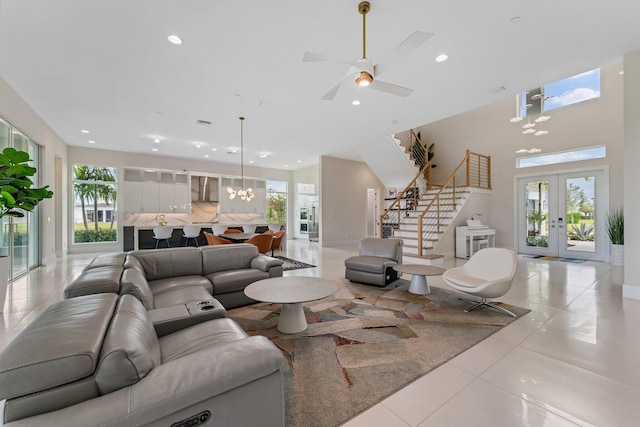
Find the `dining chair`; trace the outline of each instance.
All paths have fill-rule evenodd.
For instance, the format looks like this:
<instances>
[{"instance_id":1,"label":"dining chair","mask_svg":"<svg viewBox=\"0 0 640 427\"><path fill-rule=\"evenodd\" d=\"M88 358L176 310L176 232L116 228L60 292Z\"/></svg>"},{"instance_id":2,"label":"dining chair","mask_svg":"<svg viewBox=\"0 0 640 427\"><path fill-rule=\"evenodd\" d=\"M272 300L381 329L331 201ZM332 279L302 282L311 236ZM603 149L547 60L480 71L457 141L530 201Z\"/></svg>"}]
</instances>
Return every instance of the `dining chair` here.
<instances>
[{"instance_id":1,"label":"dining chair","mask_svg":"<svg viewBox=\"0 0 640 427\"><path fill-rule=\"evenodd\" d=\"M211 233L204 231L203 230L203 234L206 240L208 245L209 245L233 244L231 243L234 243L229 240L219 237Z\"/></svg>"},{"instance_id":2,"label":"dining chair","mask_svg":"<svg viewBox=\"0 0 640 427\"><path fill-rule=\"evenodd\" d=\"M272 235L258 234L247 240L244 242L246 243L255 245L258 249L259 252L264 254L268 252L271 248L273 237Z\"/></svg>"},{"instance_id":3,"label":"dining chair","mask_svg":"<svg viewBox=\"0 0 640 427\"><path fill-rule=\"evenodd\" d=\"M221 234L232 234L236 233L237 234L242 233L242 231L234 228L228 228Z\"/></svg>"},{"instance_id":4,"label":"dining chair","mask_svg":"<svg viewBox=\"0 0 640 427\"><path fill-rule=\"evenodd\" d=\"M273 234L273 240L271 246L271 255L273 258L274 254L274 250L276 249L280 249L284 235L285 235L285 231L278 231L274 233Z\"/></svg>"}]
</instances>

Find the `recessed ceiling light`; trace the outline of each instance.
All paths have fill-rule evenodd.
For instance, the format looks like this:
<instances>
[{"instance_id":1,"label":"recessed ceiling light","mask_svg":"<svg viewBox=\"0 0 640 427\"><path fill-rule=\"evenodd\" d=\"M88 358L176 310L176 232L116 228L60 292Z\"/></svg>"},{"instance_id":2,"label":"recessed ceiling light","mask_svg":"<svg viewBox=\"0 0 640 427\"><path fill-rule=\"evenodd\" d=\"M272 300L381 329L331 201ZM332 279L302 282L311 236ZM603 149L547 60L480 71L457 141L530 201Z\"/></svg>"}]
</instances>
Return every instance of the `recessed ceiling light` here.
<instances>
[{"instance_id":1,"label":"recessed ceiling light","mask_svg":"<svg viewBox=\"0 0 640 427\"><path fill-rule=\"evenodd\" d=\"M207 154L204 155L205 158L209 158L209 155Z\"/></svg>"},{"instance_id":2,"label":"recessed ceiling light","mask_svg":"<svg viewBox=\"0 0 640 427\"><path fill-rule=\"evenodd\" d=\"M249 163L252 164L255 162L252 160L250 160Z\"/></svg>"},{"instance_id":3,"label":"recessed ceiling light","mask_svg":"<svg viewBox=\"0 0 640 427\"><path fill-rule=\"evenodd\" d=\"M153 146L152 151L157 152L158 151L158 147L154 147Z\"/></svg>"},{"instance_id":4,"label":"recessed ceiling light","mask_svg":"<svg viewBox=\"0 0 640 427\"><path fill-rule=\"evenodd\" d=\"M286 168L290 167L288 165L284 165L285 169Z\"/></svg>"},{"instance_id":5,"label":"recessed ceiling light","mask_svg":"<svg viewBox=\"0 0 640 427\"><path fill-rule=\"evenodd\" d=\"M153 142L156 143L160 143L160 141L158 137L155 137Z\"/></svg>"},{"instance_id":6,"label":"recessed ceiling light","mask_svg":"<svg viewBox=\"0 0 640 427\"><path fill-rule=\"evenodd\" d=\"M624 75L624 70L622 70L617 74L621 75Z\"/></svg>"},{"instance_id":7,"label":"recessed ceiling light","mask_svg":"<svg viewBox=\"0 0 640 427\"><path fill-rule=\"evenodd\" d=\"M89 140L88 143L93 144L95 144L95 141L93 140Z\"/></svg>"},{"instance_id":8,"label":"recessed ceiling light","mask_svg":"<svg viewBox=\"0 0 640 427\"><path fill-rule=\"evenodd\" d=\"M85 133L86 134L90 133L90 131L83 129L82 128L81 133Z\"/></svg>"},{"instance_id":9,"label":"recessed ceiling light","mask_svg":"<svg viewBox=\"0 0 640 427\"><path fill-rule=\"evenodd\" d=\"M302 163L302 160L298 160L297 163Z\"/></svg>"},{"instance_id":10,"label":"recessed ceiling light","mask_svg":"<svg viewBox=\"0 0 640 427\"><path fill-rule=\"evenodd\" d=\"M360 105L360 101L358 100L354 100L353 102L352 100L352 105L356 106Z\"/></svg>"},{"instance_id":11,"label":"recessed ceiling light","mask_svg":"<svg viewBox=\"0 0 640 427\"><path fill-rule=\"evenodd\" d=\"M182 39L178 36L174 34L172 34L167 37L167 40L171 43L175 45L180 45L183 43Z\"/></svg>"},{"instance_id":12,"label":"recessed ceiling light","mask_svg":"<svg viewBox=\"0 0 640 427\"><path fill-rule=\"evenodd\" d=\"M435 61L440 63L446 61L448 59L448 55L443 53L443 54L438 55L435 59Z\"/></svg>"},{"instance_id":13,"label":"recessed ceiling light","mask_svg":"<svg viewBox=\"0 0 640 427\"><path fill-rule=\"evenodd\" d=\"M211 151L215 151L213 152L217 151L217 148L212 148Z\"/></svg>"},{"instance_id":14,"label":"recessed ceiling light","mask_svg":"<svg viewBox=\"0 0 640 427\"><path fill-rule=\"evenodd\" d=\"M263 153L258 156L261 158L266 158L267 156L267 154L265 153Z\"/></svg>"},{"instance_id":15,"label":"recessed ceiling light","mask_svg":"<svg viewBox=\"0 0 640 427\"><path fill-rule=\"evenodd\" d=\"M196 146L198 149L201 148L201 144L199 143L197 143Z\"/></svg>"}]
</instances>

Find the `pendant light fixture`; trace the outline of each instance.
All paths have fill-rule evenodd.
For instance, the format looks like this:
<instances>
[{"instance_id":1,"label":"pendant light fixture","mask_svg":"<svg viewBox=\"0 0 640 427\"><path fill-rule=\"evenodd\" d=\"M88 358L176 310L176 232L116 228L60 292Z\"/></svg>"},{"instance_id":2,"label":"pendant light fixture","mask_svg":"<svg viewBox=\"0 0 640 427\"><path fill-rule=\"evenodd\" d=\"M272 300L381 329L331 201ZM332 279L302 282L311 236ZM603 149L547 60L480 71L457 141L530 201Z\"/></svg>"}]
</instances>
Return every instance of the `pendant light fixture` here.
<instances>
[{"instance_id":1,"label":"pendant light fixture","mask_svg":"<svg viewBox=\"0 0 640 427\"><path fill-rule=\"evenodd\" d=\"M241 126L240 136L241 144L240 152L241 156L241 183L242 181L241 189L237 191L230 187L226 188L229 195L230 200L233 200L237 195L243 200L250 201L254 196L251 188L245 189L244 172L244 164L243 157L244 153L243 142L243 125L245 118L241 116L239 118Z\"/></svg>"}]
</instances>

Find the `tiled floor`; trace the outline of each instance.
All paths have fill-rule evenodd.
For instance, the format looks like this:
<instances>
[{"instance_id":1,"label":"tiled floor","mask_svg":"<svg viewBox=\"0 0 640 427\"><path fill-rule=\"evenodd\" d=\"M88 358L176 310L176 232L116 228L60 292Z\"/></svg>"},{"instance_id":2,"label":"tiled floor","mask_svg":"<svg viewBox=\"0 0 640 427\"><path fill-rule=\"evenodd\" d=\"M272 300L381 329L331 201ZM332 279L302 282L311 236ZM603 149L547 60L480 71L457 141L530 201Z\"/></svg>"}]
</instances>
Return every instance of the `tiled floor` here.
<instances>
[{"instance_id":1,"label":"tiled floor","mask_svg":"<svg viewBox=\"0 0 640 427\"><path fill-rule=\"evenodd\" d=\"M530 308L532 312L348 422L345 427L434 426L640 426L640 301L622 299L622 268L594 261L579 264L521 258L512 290L500 300L513 304ZM81 270L93 255L74 255L59 259L55 266L41 267L10 286L0 326L0 349L47 306L61 297L65 281ZM320 248L318 244L305 241L288 241L286 256L319 266L285 273L289 275L319 276L330 279L344 277L344 259L356 252L357 248ZM463 261L446 258L443 267L453 267ZM439 277L428 278L431 286L445 286Z\"/></svg>"}]
</instances>

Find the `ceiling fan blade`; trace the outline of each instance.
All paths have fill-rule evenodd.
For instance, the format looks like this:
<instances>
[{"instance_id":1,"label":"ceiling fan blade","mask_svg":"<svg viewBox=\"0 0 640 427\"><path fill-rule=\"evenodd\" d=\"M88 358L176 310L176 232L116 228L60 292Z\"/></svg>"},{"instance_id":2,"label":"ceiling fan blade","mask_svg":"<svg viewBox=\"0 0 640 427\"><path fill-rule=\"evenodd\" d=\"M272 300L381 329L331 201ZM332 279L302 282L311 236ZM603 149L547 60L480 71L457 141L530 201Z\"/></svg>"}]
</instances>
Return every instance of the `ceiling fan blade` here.
<instances>
[{"instance_id":1,"label":"ceiling fan blade","mask_svg":"<svg viewBox=\"0 0 640 427\"><path fill-rule=\"evenodd\" d=\"M375 78L368 88L404 97L408 96L415 91L414 90L382 81Z\"/></svg>"},{"instance_id":2,"label":"ceiling fan blade","mask_svg":"<svg viewBox=\"0 0 640 427\"><path fill-rule=\"evenodd\" d=\"M380 75L387 71L387 68L402 59L434 35L434 34L421 31L416 31L395 48L386 60L376 65L375 66L375 76Z\"/></svg>"},{"instance_id":3,"label":"ceiling fan blade","mask_svg":"<svg viewBox=\"0 0 640 427\"><path fill-rule=\"evenodd\" d=\"M355 74L355 73L359 70L353 67L350 67L349 71L342 78L339 82L320 98L323 100L333 100L337 93L340 87L345 81L347 79Z\"/></svg>"},{"instance_id":4,"label":"ceiling fan blade","mask_svg":"<svg viewBox=\"0 0 640 427\"><path fill-rule=\"evenodd\" d=\"M346 64L357 68L361 65L356 61L349 61L334 57L318 53L313 52L305 51L303 58L303 62L338 62Z\"/></svg>"}]
</instances>

